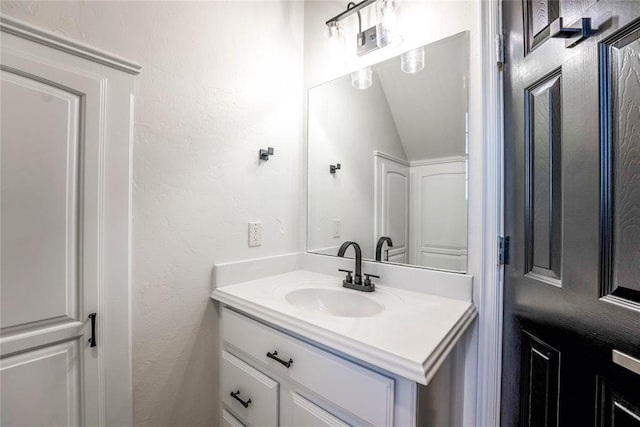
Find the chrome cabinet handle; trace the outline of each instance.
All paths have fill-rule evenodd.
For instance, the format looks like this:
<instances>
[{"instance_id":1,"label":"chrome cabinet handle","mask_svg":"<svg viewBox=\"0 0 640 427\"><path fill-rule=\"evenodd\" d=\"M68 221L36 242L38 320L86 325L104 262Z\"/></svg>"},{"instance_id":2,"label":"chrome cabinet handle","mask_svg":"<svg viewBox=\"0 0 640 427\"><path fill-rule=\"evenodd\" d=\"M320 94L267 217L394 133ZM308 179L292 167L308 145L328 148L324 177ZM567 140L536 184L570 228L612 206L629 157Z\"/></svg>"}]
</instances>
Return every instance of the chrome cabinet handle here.
<instances>
[{"instance_id":1,"label":"chrome cabinet handle","mask_svg":"<svg viewBox=\"0 0 640 427\"><path fill-rule=\"evenodd\" d=\"M277 351L272 352L274 353L267 352L266 356L271 359L275 360L283 365L287 368L291 368L290 367L293 363L293 359L290 358L289 361L286 361L277 357L278 353Z\"/></svg>"},{"instance_id":2,"label":"chrome cabinet handle","mask_svg":"<svg viewBox=\"0 0 640 427\"><path fill-rule=\"evenodd\" d=\"M230 395L232 397L242 404L245 408L248 408L252 401L249 398L246 402L244 401L239 397L237 396L240 394L240 390L235 391L237 392L231 392Z\"/></svg>"}]
</instances>

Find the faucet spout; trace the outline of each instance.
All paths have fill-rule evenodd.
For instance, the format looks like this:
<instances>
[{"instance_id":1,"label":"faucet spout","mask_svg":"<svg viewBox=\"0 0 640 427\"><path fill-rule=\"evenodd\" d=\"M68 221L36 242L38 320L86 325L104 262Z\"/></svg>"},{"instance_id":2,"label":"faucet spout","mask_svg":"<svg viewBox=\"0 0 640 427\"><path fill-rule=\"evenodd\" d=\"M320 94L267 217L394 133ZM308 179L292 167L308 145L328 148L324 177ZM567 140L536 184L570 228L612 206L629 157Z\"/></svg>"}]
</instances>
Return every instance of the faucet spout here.
<instances>
[{"instance_id":1,"label":"faucet spout","mask_svg":"<svg viewBox=\"0 0 640 427\"><path fill-rule=\"evenodd\" d=\"M378 261L382 261L382 248L385 242L387 243L389 247L393 247L393 244L391 238L386 236L381 236L383 237L380 237L377 243L375 260Z\"/></svg>"},{"instance_id":2,"label":"faucet spout","mask_svg":"<svg viewBox=\"0 0 640 427\"><path fill-rule=\"evenodd\" d=\"M354 284L358 285L361 283L362 273L361 275L362 258L362 254L360 246L356 242L352 241L346 241L340 247L337 255L340 257L344 257L346 250L351 246L353 246L355 253L355 265Z\"/></svg>"}]
</instances>

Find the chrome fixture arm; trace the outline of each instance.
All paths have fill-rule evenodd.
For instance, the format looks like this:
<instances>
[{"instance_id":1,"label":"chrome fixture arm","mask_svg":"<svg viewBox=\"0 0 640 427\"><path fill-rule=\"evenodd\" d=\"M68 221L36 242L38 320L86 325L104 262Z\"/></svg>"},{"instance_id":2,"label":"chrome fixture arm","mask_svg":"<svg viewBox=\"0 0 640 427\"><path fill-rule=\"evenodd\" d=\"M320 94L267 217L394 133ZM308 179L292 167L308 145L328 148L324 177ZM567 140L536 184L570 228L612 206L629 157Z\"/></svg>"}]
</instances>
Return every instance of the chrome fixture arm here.
<instances>
[{"instance_id":1,"label":"chrome fixture arm","mask_svg":"<svg viewBox=\"0 0 640 427\"><path fill-rule=\"evenodd\" d=\"M338 22L354 13L358 12L362 9L374 3L377 0L364 0L356 4L352 2L350 2L345 11L341 13L326 21L326 25L328 26ZM359 32L361 34L361 22Z\"/></svg>"}]
</instances>

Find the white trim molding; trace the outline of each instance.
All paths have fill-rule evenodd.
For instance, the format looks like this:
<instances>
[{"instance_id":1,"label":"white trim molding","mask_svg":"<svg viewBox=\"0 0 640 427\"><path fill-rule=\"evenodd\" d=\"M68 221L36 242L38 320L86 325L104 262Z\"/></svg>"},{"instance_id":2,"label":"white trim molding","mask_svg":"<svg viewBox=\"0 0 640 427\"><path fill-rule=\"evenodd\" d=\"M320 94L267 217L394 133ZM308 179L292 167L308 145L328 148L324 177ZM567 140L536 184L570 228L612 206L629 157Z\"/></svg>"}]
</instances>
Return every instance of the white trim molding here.
<instances>
[{"instance_id":1,"label":"white trim molding","mask_svg":"<svg viewBox=\"0 0 640 427\"><path fill-rule=\"evenodd\" d=\"M37 27L18 19L5 16L0 16L0 31L20 37L88 60L102 64L121 71L134 75L138 75L142 70L142 66L132 61L105 51L74 40Z\"/></svg>"},{"instance_id":2,"label":"white trim molding","mask_svg":"<svg viewBox=\"0 0 640 427\"><path fill-rule=\"evenodd\" d=\"M373 150L374 157L384 158L382 159L390 160L408 167L410 166L410 163L406 160L386 153L378 150Z\"/></svg>"},{"instance_id":3,"label":"white trim molding","mask_svg":"<svg viewBox=\"0 0 640 427\"><path fill-rule=\"evenodd\" d=\"M453 163L459 163L466 162L469 158L466 156L455 156L451 157L446 157L409 161L411 167L415 167L422 166L438 164Z\"/></svg>"},{"instance_id":4,"label":"white trim molding","mask_svg":"<svg viewBox=\"0 0 640 427\"><path fill-rule=\"evenodd\" d=\"M497 239L503 232L503 124L502 91L503 77L498 52L496 48L501 37L501 0L487 0L481 2L483 95L484 149L483 156L484 170L483 253L483 286L479 289L476 304L479 311L478 367L476 413L476 425L483 426L500 425L501 362L502 356L503 269L498 263Z\"/></svg>"}]
</instances>

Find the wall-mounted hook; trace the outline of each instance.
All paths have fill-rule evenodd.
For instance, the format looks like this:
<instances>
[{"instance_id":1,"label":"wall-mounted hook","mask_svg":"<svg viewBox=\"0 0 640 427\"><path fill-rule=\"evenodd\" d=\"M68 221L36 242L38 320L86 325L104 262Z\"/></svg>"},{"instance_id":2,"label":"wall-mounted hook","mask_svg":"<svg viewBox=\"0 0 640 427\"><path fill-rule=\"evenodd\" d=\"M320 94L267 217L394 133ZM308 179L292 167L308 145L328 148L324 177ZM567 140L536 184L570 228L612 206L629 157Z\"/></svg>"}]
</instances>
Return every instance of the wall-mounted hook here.
<instances>
[{"instance_id":1,"label":"wall-mounted hook","mask_svg":"<svg viewBox=\"0 0 640 427\"><path fill-rule=\"evenodd\" d=\"M330 172L331 174L335 174L336 172L336 170L340 170L341 169L341 165L342 164L338 163L335 165L330 165Z\"/></svg>"},{"instance_id":2,"label":"wall-mounted hook","mask_svg":"<svg viewBox=\"0 0 640 427\"><path fill-rule=\"evenodd\" d=\"M259 152L259 159L262 160L269 160L269 156L274 154L274 148L269 146L267 150L263 149L260 149Z\"/></svg>"}]
</instances>

